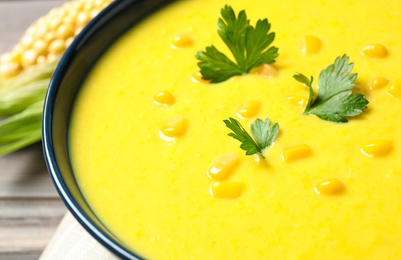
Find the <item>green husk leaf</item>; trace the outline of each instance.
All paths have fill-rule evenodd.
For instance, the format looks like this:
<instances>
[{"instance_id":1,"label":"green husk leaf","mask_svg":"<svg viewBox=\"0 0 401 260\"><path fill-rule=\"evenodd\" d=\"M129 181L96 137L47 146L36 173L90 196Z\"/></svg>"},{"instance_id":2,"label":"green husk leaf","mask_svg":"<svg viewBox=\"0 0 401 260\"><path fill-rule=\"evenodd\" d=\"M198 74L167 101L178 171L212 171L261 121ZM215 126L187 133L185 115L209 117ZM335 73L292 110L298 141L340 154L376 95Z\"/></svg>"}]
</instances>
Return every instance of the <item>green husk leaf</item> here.
<instances>
[{"instance_id":1,"label":"green husk leaf","mask_svg":"<svg viewBox=\"0 0 401 260\"><path fill-rule=\"evenodd\" d=\"M39 101L43 101L52 75L59 59L45 64L37 65L25 71L13 78L0 81L0 117L11 116L20 112L27 108L29 106Z\"/></svg>"},{"instance_id":2,"label":"green husk leaf","mask_svg":"<svg viewBox=\"0 0 401 260\"><path fill-rule=\"evenodd\" d=\"M25 70L18 75L10 79L0 79L0 156L16 151L41 140L41 127L43 104L47 89L54 71L59 61L60 56L48 63L33 66Z\"/></svg>"},{"instance_id":3,"label":"green husk leaf","mask_svg":"<svg viewBox=\"0 0 401 260\"><path fill-rule=\"evenodd\" d=\"M41 124L43 105L43 101L39 101L29 106L21 112L0 121L0 156L13 152L41 140Z\"/></svg>"}]
</instances>

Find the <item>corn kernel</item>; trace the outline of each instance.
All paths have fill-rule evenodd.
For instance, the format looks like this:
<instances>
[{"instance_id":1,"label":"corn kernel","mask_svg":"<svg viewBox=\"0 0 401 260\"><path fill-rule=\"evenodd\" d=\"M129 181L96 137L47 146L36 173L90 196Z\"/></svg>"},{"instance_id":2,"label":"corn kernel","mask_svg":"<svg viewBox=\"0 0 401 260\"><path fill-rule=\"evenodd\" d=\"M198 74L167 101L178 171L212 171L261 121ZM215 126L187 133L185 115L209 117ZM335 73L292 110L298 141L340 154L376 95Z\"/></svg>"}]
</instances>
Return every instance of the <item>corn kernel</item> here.
<instances>
[{"instance_id":1,"label":"corn kernel","mask_svg":"<svg viewBox=\"0 0 401 260\"><path fill-rule=\"evenodd\" d=\"M74 37L70 37L66 39L65 42L65 47L68 48L70 46L74 39Z\"/></svg>"},{"instance_id":2,"label":"corn kernel","mask_svg":"<svg viewBox=\"0 0 401 260\"><path fill-rule=\"evenodd\" d=\"M52 41L49 46L49 53L57 54L62 53L65 49L65 44L63 40L61 39L57 39L53 41Z\"/></svg>"},{"instance_id":3,"label":"corn kernel","mask_svg":"<svg viewBox=\"0 0 401 260\"><path fill-rule=\"evenodd\" d=\"M218 182L216 183L212 183L210 187L210 191L211 195L217 198L230 199L236 199L240 197L243 191L244 187L244 186L243 182Z\"/></svg>"},{"instance_id":4,"label":"corn kernel","mask_svg":"<svg viewBox=\"0 0 401 260\"><path fill-rule=\"evenodd\" d=\"M377 58L383 58L387 55L388 51L387 51L386 47L381 44L371 44L364 46L361 51L361 54L368 57Z\"/></svg>"},{"instance_id":5,"label":"corn kernel","mask_svg":"<svg viewBox=\"0 0 401 260\"><path fill-rule=\"evenodd\" d=\"M84 5L85 4L79 1L73 1L72 4L71 10L73 10L77 11L77 12L82 10Z\"/></svg>"},{"instance_id":6,"label":"corn kernel","mask_svg":"<svg viewBox=\"0 0 401 260\"><path fill-rule=\"evenodd\" d=\"M274 65L270 64L264 64L256 68L251 71L252 74L256 74L266 78L271 78L277 75L278 74L278 70Z\"/></svg>"},{"instance_id":7,"label":"corn kernel","mask_svg":"<svg viewBox=\"0 0 401 260\"><path fill-rule=\"evenodd\" d=\"M210 83L210 80L206 80L202 78L202 75L200 71L196 71L198 72L194 72L191 76L192 81L196 83Z\"/></svg>"},{"instance_id":8,"label":"corn kernel","mask_svg":"<svg viewBox=\"0 0 401 260\"><path fill-rule=\"evenodd\" d=\"M18 49L13 49L10 59L10 62L20 63L21 61L22 55L22 51L16 50Z\"/></svg>"},{"instance_id":9,"label":"corn kernel","mask_svg":"<svg viewBox=\"0 0 401 260\"><path fill-rule=\"evenodd\" d=\"M55 16L57 17L55 17L52 19L50 19L48 26L49 28L47 29L55 30L61 25L63 21L62 18Z\"/></svg>"},{"instance_id":10,"label":"corn kernel","mask_svg":"<svg viewBox=\"0 0 401 260\"><path fill-rule=\"evenodd\" d=\"M301 38L301 52L304 56L305 55L315 54L319 52L322 46L322 41L317 37L310 35L306 35Z\"/></svg>"},{"instance_id":11,"label":"corn kernel","mask_svg":"<svg viewBox=\"0 0 401 260\"><path fill-rule=\"evenodd\" d=\"M188 120L183 117L179 116L172 119L164 124L161 129L162 134L163 134L168 137L173 138L183 136L186 132L188 128Z\"/></svg>"},{"instance_id":12,"label":"corn kernel","mask_svg":"<svg viewBox=\"0 0 401 260\"><path fill-rule=\"evenodd\" d=\"M21 61L21 65L24 67L28 67L32 65L36 64L36 62L38 55L36 51L32 50L27 50L22 56Z\"/></svg>"},{"instance_id":13,"label":"corn kernel","mask_svg":"<svg viewBox=\"0 0 401 260\"><path fill-rule=\"evenodd\" d=\"M239 160L237 155L233 154L223 154L216 158L207 172L207 175L212 179L221 181L222 180L226 179L233 171L237 165Z\"/></svg>"},{"instance_id":14,"label":"corn kernel","mask_svg":"<svg viewBox=\"0 0 401 260\"><path fill-rule=\"evenodd\" d=\"M102 0L95 0L94 5L99 8L104 4L104 1Z\"/></svg>"},{"instance_id":15,"label":"corn kernel","mask_svg":"<svg viewBox=\"0 0 401 260\"><path fill-rule=\"evenodd\" d=\"M76 28L74 32L74 36L76 36L83 30L83 26L80 26L76 27Z\"/></svg>"},{"instance_id":16,"label":"corn kernel","mask_svg":"<svg viewBox=\"0 0 401 260\"><path fill-rule=\"evenodd\" d=\"M192 45L193 45L194 41L193 40L189 35L185 34L179 34L174 37L172 41L172 46L176 48L183 48L188 47Z\"/></svg>"},{"instance_id":17,"label":"corn kernel","mask_svg":"<svg viewBox=\"0 0 401 260\"><path fill-rule=\"evenodd\" d=\"M294 96L291 96L287 97L287 100L294 104L295 104L303 108L304 107L306 106L307 100L307 99L303 97Z\"/></svg>"},{"instance_id":18,"label":"corn kernel","mask_svg":"<svg viewBox=\"0 0 401 260\"><path fill-rule=\"evenodd\" d=\"M374 140L362 145L361 150L362 153L367 156L370 157L382 156L387 154L392 150L393 146L392 142L389 140L381 139L383 140Z\"/></svg>"},{"instance_id":19,"label":"corn kernel","mask_svg":"<svg viewBox=\"0 0 401 260\"><path fill-rule=\"evenodd\" d=\"M237 116L244 119L249 118L256 116L260 109L261 105L262 104L258 101L250 100L251 101L246 101L242 103L238 106L236 114L237 114Z\"/></svg>"},{"instance_id":20,"label":"corn kernel","mask_svg":"<svg viewBox=\"0 0 401 260\"><path fill-rule=\"evenodd\" d=\"M56 39L56 33L52 31L47 32L45 35L44 33L44 37L43 37L45 41L50 43L51 42Z\"/></svg>"},{"instance_id":21,"label":"corn kernel","mask_svg":"<svg viewBox=\"0 0 401 260\"><path fill-rule=\"evenodd\" d=\"M94 2L90 1L85 1L84 3L83 10L88 11L92 10L94 6Z\"/></svg>"},{"instance_id":22,"label":"corn kernel","mask_svg":"<svg viewBox=\"0 0 401 260\"><path fill-rule=\"evenodd\" d=\"M100 10L93 9L95 10L91 10L90 13L90 19L92 19L98 15L100 11Z\"/></svg>"},{"instance_id":23,"label":"corn kernel","mask_svg":"<svg viewBox=\"0 0 401 260\"><path fill-rule=\"evenodd\" d=\"M63 24L67 26L75 27L75 18L70 16L67 16L63 18Z\"/></svg>"},{"instance_id":24,"label":"corn kernel","mask_svg":"<svg viewBox=\"0 0 401 260\"><path fill-rule=\"evenodd\" d=\"M27 35L23 37L21 41L21 45L25 48L27 48L31 47L34 41L34 38L32 36L28 35Z\"/></svg>"},{"instance_id":25,"label":"corn kernel","mask_svg":"<svg viewBox=\"0 0 401 260\"><path fill-rule=\"evenodd\" d=\"M56 33L58 37L59 38L64 39L64 40L74 35L74 30L71 26L62 24L58 27L57 28Z\"/></svg>"},{"instance_id":26,"label":"corn kernel","mask_svg":"<svg viewBox=\"0 0 401 260\"><path fill-rule=\"evenodd\" d=\"M330 195L335 195L344 192L345 188L345 186L343 182L336 178L328 178L318 182L315 186L315 192L319 194Z\"/></svg>"},{"instance_id":27,"label":"corn kernel","mask_svg":"<svg viewBox=\"0 0 401 260\"><path fill-rule=\"evenodd\" d=\"M37 63L36 61L37 64L42 64L46 62L46 56L41 55L41 57L40 55L37 59Z\"/></svg>"},{"instance_id":28,"label":"corn kernel","mask_svg":"<svg viewBox=\"0 0 401 260\"><path fill-rule=\"evenodd\" d=\"M168 91L162 91L158 93L153 97L153 99L154 103L158 105L165 106L169 106L175 103L175 99L173 95Z\"/></svg>"},{"instance_id":29,"label":"corn kernel","mask_svg":"<svg viewBox=\"0 0 401 260\"><path fill-rule=\"evenodd\" d=\"M19 63L13 62L9 62L5 63L0 63L0 76L4 78L10 78L16 75L20 72L21 68Z\"/></svg>"},{"instance_id":30,"label":"corn kernel","mask_svg":"<svg viewBox=\"0 0 401 260\"><path fill-rule=\"evenodd\" d=\"M388 79L379 76L379 77L372 78L368 83L371 90L376 90L384 87L388 85L389 81Z\"/></svg>"},{"instance_id":31,"label":"corn kernel","mask_svg":"<svg viewBox=\"0 0 401 260\"><path fill-rule=\"evenodd\" d=\"M291 162L296 160L309 157L313 154L311 149L308 145L304 144L299 144L301 145L297 145L286 147L283 150L283 155L282 159L287 162Z\"/></svg>"},{"instance_id":32,"label":"corn kernel","mask_svg":"<svg viewBox=\"0 0 401 260\"><path fill-rule=\"evenodd\" d=\"M387 92L392 96L394 97L401 98L401 79L398 79L394 81L387 87Z\"/></svg>"},{"instance_id":33,"label":"corn kernel","mask_svg":"<svg viewBox=\"0 0 401 260\"><path fill-rule=\"evenodd\" d=\"M79 13L76 18L76 24L79 26L84 26L90 21L90 17L89 14L83 13L84 12L80 13Z\"/></svg>"},{"instance_id":34,"label":"corn kernel","mask_svg":"<svg viewBox=\"0 0 401 260\"><path fill-rule=\"evenodd\" d=\"M58 57L58 55L53 53L49 53L46 57L46 60L49 61L53 61L57 59Z\"/></svg>"},{"instance_id":35,"label":"corn kernel","mask_svg":"<svg viewBox=\"0 0 401 260\"><path fill-rule=\"evenodd\" d=\"M38 54L39 55L43 55L47 54L48 44L46 41L42 40L38 40L33 44L32 49L35 50Z\"/></svg>"}]
</instances>

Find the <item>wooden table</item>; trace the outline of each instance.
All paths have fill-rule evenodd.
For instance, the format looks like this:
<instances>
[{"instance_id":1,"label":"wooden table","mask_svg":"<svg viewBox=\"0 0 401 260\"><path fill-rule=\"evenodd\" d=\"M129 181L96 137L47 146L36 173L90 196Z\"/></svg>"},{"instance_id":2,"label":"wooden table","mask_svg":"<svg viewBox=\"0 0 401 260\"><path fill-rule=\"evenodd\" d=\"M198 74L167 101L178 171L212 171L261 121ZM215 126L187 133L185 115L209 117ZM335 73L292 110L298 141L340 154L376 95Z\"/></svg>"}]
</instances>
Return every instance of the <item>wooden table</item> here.
<instances>
[{"instance_id":1,"label":"wooden table","mask_svg":"<svg viewBox=\"0 0 401 260\"><path fill-rule=\"evenodd\" d=\"M38 259L57 227L66 210L53 185L45 165L41 144L36 144L27 148L0 158L0 259L5 260L16 259L20 260L31 259ZM27 27L39 17L45 14L52 8L60 5L66 1L58 0L49 0L39 1L35 0L15 1L8 1L0 0L0 54L10 49L19 39Z\"/></svg>"}]
</instances>

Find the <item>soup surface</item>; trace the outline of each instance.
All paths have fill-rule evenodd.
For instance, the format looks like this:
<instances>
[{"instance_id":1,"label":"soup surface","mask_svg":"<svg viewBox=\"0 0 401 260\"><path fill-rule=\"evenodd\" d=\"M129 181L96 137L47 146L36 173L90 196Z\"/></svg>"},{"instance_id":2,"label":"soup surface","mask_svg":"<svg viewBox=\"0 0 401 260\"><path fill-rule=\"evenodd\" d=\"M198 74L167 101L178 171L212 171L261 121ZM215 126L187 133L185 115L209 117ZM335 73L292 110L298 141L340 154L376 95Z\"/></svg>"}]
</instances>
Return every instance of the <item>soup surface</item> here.
<instances>
[{"instance_id":1,"label":"soup surface","mask_svg":"<svg viewBox=\"0 0 401 260\"><path fill-rule=\"evenodd\" d=\"M303 1L217 0L177 1L163 9L128 32L108 50L87 78L76 103L71 123L70 136L71 155L78 183L89 204L105 225L135 252L149 259L401 259L401 162L401 22L401 2L396 0L374 1L337 1L307 0ZM259 19L268 18L276 35L273 45L279 48L279 57L267 74L259 73L237 76L218 84L211 84L198 78L195 73L199 71L195 54L213 44L224 53L230 53L217 34L217 20L224 4L230 4L236 12L245 9L252 26ZM350 118L348 123L333 123L303 113L309 91L292 76L299 72L315 78L314 88L321 70L346 53L355 66L353 72L358 73L355 92L362 93L369 101L368 108L359 116ZM226 135L231 131L222 122L230 117L236 118L247 130L256 118L269 118L280 126L280 132L273 145L265 150L266 159L245 155L238 141Z\"/></svg>"}]
</instances>

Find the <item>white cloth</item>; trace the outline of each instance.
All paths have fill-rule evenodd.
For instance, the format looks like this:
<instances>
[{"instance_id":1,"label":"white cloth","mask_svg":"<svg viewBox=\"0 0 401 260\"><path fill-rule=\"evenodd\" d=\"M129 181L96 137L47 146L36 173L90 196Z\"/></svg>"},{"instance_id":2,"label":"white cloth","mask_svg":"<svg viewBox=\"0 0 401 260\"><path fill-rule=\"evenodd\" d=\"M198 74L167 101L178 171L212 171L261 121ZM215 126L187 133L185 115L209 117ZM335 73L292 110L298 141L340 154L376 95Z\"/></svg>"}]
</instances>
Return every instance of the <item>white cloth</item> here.
<instances>
[{"instance_id":1,"label":"white cloth","mask_svg":"<svg viewBox=\"0 0 401 260\"><path fill-rule=\"evenodd\" d=\"M68 211L60 223L55 233L47 246L41 255L40 260L55 260L53 259L62 260L90 260L94 259L99 260L115 260L119 259L91 236L75 219Z\"/></svg>"}]
</instances>

